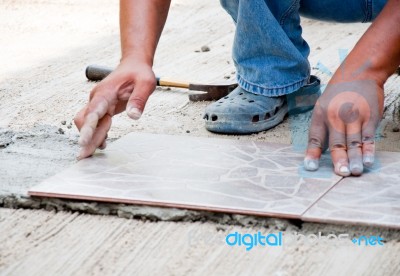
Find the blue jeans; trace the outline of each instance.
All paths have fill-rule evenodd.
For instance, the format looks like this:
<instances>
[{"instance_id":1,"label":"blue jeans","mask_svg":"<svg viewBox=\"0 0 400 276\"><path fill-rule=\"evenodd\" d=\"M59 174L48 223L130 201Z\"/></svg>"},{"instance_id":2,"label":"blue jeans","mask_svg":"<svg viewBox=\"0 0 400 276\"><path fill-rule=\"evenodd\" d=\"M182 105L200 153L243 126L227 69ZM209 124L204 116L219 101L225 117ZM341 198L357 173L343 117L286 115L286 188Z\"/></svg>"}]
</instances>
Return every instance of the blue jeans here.
<instances>
[{"instance_id":1,"label":"blue jeans","mask_svg":"<svg viewBox=\"0 0 400 276\"><path fill-rule=\"evenodd\" d=\"M294 92L307 83L310 75L310 65L308 61L310 49L307 43L302 37L302 28L300 22L300 15L315 19L347 23L348 22L371 22L379 13L388 0L349 0L345 1L335 0L220 0L223 7L232 17L236 25L236 30L233 47L233 58L237 71L237 78L239 85L245 90L257 94L269 96L280 96Z\"/></svg>"}]
</instances>

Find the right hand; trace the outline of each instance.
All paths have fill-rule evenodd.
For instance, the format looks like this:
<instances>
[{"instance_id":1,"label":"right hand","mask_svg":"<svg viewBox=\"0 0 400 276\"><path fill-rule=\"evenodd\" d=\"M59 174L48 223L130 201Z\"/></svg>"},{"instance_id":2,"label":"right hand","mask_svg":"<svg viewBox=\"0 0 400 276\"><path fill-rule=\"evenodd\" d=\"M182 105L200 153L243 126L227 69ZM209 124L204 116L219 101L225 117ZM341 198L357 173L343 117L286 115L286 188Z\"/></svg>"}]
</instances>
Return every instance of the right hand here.
<instances>
[{"instance_id":1,"label":"right hand","mask_svg":"<svg viewBox=\"0 0 400 276\"><path fill-rule=\"evenodd\" d=\"M74 119L74 122L80 132L79 144L81 148L78 159L82 159L91 156L97 148L105 149L107 134L111 126L111 118L115 115L120 113L126 110L129 117L135 120L139 119L144 111L145 105L149 97L155 89L156 85L156 79L151 67L149 64L134 61L122 60L117 68L91 91L88 104L78 112Z\"/></svg>"}]
</instances>

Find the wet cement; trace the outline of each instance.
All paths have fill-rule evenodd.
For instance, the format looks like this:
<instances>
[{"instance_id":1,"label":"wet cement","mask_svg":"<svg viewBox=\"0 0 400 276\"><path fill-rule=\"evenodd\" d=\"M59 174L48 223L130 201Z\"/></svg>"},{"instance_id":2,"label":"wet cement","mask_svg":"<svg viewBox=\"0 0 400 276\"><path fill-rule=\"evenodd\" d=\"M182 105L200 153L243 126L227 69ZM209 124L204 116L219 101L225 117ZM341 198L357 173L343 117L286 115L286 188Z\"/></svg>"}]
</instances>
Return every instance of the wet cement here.
<instances>
[{"instance_id":1,"label":"wet cement","mask_svg":"<svg viewBox=\"0 0 400 276\"><path fill-rule=\"evenodd\" d=\"M8 129L0 129L0 169L0 197L14 196L18 197L27 195L27 190L31 187L39 183L46 178L53 175L69 166L75 162L75 156L78 149L77 140L77 136L73 134L66 134L67 126L64 131L61 127L45 125L37 125L26 131L15 131Z\"/></svg>"}]
</instances>

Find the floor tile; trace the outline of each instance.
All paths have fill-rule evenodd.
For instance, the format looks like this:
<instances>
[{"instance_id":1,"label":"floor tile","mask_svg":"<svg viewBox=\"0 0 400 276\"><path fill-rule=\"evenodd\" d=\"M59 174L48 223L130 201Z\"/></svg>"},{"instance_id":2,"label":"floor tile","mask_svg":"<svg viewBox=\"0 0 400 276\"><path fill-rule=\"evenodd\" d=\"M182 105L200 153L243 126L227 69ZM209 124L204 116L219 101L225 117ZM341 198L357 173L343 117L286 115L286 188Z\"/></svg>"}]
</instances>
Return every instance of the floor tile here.
<instances>
[{"instance_id":1,"label":"floor tile","mask_svg":"<svg viewBox=\"0 0 400 276\"><path fill-rule=\"evenodd\" d=\"M400 153L379 152L377 156L376 165L374 168L365 173L360 177L351 177L345 178L338 183L311 208L303 215L302 219L307 221L330 222L373 225L396 228L400 228Z\"/></svg>"},{"instance_id":2,"label":"floor tile","mask_svg":"<svg viewBox=\"0 0 400 276\"><path fill-rule=\"evenodd\" d=\"M29 191L30 195L142 204L160 206L168 206L246 214L266 215L299 218L318 198L329 190L340 178L332 173L329 160L323 161L321 170L316 173L307 173L301 168L303 153L293 151L289 145L285 145L228 139L219 139L132 133L111 144L109 148L93 157L80 161L70 168L34 187Z\"/></svg>"}]
</instances>

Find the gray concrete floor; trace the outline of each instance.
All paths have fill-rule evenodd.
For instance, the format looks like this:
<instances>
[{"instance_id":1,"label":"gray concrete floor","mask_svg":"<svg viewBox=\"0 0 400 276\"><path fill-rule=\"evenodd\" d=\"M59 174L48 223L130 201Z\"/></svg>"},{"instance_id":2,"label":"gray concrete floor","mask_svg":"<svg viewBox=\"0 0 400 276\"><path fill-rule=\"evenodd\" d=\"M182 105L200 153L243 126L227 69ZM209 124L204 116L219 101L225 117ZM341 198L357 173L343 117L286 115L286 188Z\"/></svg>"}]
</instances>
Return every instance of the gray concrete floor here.
<instances>
[{"instance_id":1,"label":"gray concrete floor","mask_svg":"<svg viewBox=\"0 0 400 276\"><path fill-rule=\"evenodd\" d=\"M85 104L90 90L95 84L85 81L84 70L88 64L116 65L119 59L118 2L102 0L95 3L81 0L64 1L20 1L0 0L0 33L5 43L0 44L1 61L0 80L0 208L0 236L0 275L67 275L156 274L179 275L198 274L305 275L400 275L398 256L400 248L399 231L365 227L325 225L275 219L265 219L113 204L103 204L26 198L28 188L74 163L77 152L77 131L72 125L73 115ZM155 59L155 71L159 75L201 82L229 82L234 80L234 68L230 58L230 52L234 29L232 21L219 6L218 1L187 1L175 0ZM133 131L181 135L216 136L203 128L202 113L207 103L190 103L183 90L158 89L150 99L144 115L140 121L132 121L124 113L114 118L110 141ZM319 243L311 245L300 244L279 248L257 249L247 252L242 248L229 248L220 240L230 231L255 232L266 231L300 232L304 234L329 233L349 233L353 235L380 235L386 239L385 245L379 248ZM368 26L364 24L345 25L319 22L304 19L304 35L312 49L310 61L314 69L320 61L332 72L339 64L338 49L351 49ZM390 131L398 122L392 111L398 97L398 78L394 77L386 85L386 116L381 133L380 149L398 151L400 134ZM222 136L229 139L246 139L290 143L294 132L303 136L307 134L307 129L296 128L296 120L290 119L270 131L248 136ZM319 70L313 70L325 83L330 77ZM203 53L195 52L207 44L212 51Z\"/></svg>"},{"instance_id":2,"label":"gray concrete floor","mask_svg":"<svg viewBox=\"0 0 400 276\"><path fill-rule=\"evenodd\" d=\"M398 275L400 271L398 260L400 249L398 237L388 242L382 247L356 247L352 244L340 245L334 243L324 244L309 244L303 243L274 248L255 248L248 252L242 247L229 247L224 244L224 235L234 231L255 233L259 231L299 231L289 223L277 220L264 220L264 225L247 227L205 222L154 222L94 215L64 212L0 209L0 225L2 233L0 237L0 275L160 275ZM350 231L364 234L374 230L362 228L324 227L308 224L301 233L317 230L336 233ZM394 232L379 230L383 236L394 238Z\"/></svg>"}]
</instances>

